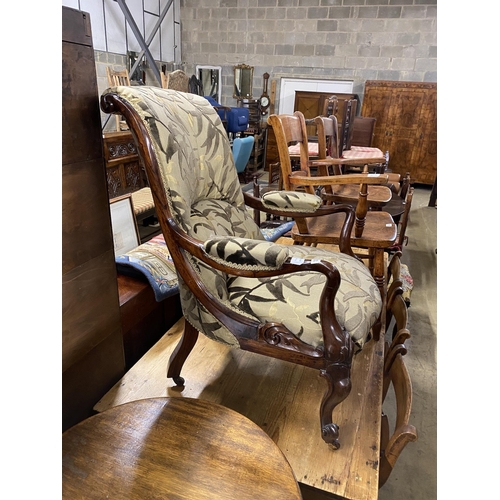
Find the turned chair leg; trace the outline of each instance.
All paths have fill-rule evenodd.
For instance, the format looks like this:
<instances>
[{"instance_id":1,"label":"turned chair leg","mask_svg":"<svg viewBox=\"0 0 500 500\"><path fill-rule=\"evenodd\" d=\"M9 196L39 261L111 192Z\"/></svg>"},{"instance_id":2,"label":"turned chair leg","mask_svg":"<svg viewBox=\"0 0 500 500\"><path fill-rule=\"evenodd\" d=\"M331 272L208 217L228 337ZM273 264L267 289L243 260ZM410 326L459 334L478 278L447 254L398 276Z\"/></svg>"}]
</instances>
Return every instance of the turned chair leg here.
<instances>
[{"instance_id":1,"label":"turned chair leg","mask_svg":"<svg viewBox=\"0 0 500 500\"><path fill-rule=\"evenodd\" d=\"M188 356L192 350L197 341L199 333L189 322L185 320L184 332L181 339L170 357L167 373L167 378L172 378L175 384L179 386L184 385L184 378L180 376L181 369Z\"/></svg>"},{"instance_id":2,"label":"turned chair leg","mask_svg":"<svg viewBox=\"0 0 500 500\"><path fill-rule=\"evenodd\" d=\"M386 272L385 265L384 250L376 248L377 249L370 249L370 253L373 257L373 269L372 274L381 294L381 297L384 298L385 290L385 278Z\"/></svg>"},{"instance_id":3,"label":"turned chair leg","mask_svg":"<svg viewBox=\"0 0 500 500\"><path fill-rule=\"evenodd\" d=\"M340 447L339 436L339 428L337 424L333 423L332 413L336 406L342 402L349 394L351 389L350 366L343 364L332 364L325 369L320 371L320 375L327 380L328 387L321 403L320 412L320 418L322 437L325 442L333 445L336 450Z\"/></svg>"}]
</instances>

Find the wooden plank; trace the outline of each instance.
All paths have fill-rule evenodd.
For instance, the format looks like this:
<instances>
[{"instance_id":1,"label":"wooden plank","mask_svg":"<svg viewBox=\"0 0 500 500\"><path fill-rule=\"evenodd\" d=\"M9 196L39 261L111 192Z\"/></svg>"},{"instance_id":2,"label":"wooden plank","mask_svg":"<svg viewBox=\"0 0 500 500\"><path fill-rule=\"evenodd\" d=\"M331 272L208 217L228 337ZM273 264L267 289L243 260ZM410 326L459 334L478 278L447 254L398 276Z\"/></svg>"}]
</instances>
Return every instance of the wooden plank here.
<instances>
[{"instance_id":1,"label":"wooden plank","mask_svg":"<svg viewBox=\"0 0 500 500\"><path fill-rule=\"evenodd\" d=\"M180 337L185 321L181 318L93 408L99 412L133 400L157 397L189 397L215 402L243 414L262 428L282 450L290 463L298 481L312 491L325 492L347 499L376 499L378 495L378 467L380 432L383 352L383 335L379 342L372 341L355 357L352 372L352 390L348 398L334 410L334 421L339 424L341 446L338 451L325 444L320 435L319 408L327 384L315 370L228 347L201 336L186 362L182 374L186 380L185 388L179 388L165 376L169 358Z\"/></svg>"}]
</instances>

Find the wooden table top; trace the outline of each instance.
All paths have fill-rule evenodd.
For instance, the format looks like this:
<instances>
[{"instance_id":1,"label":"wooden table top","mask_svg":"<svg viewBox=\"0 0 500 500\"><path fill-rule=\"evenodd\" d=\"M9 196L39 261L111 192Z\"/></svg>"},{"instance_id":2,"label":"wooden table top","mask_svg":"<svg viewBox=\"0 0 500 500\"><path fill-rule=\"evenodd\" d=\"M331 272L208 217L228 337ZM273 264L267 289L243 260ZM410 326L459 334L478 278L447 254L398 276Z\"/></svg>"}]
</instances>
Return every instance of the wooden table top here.
<instances>
[{"instance_id":1,"label":"wooden table top","mask_svg":"<svg viewBox=\"0 0 500 500\"><path fill-rule=\"evenodd\" d=\"M302 499L300 490L290 465L282 452L269 436L250 420L234 411L217 404L199 399L181 398L150 398L126 403L91 417L63 433L63 498L72 500L114 498L132 500L140 500L156 498L238 500Z\"/></svg>"},{"instance_id":2,"label":"wooden table top","mask_svg":"<svg viewBox=\"0 0 500 500\"><path fill-rule=\"evenodd\" d=\"M319 422L319 409L326 385L317 370L229 347L200 335L196 345L186 361L182 373L186 381L184 387L177 387L166 375L169 357L180 339L185 319L180 319L125 375L93 408L98 412L126 402L149 397L196 398L217 403L241 413L261 427L281 449L289 462L301 487L324 498L328 497L352 500L376 500L378 496L378 483L382 395L383 335L379 342L371 341L353 359L351 393L334 411L333 418L340 428L340 449L335 450L322 440Z\"/></svg>"}]
</instances>

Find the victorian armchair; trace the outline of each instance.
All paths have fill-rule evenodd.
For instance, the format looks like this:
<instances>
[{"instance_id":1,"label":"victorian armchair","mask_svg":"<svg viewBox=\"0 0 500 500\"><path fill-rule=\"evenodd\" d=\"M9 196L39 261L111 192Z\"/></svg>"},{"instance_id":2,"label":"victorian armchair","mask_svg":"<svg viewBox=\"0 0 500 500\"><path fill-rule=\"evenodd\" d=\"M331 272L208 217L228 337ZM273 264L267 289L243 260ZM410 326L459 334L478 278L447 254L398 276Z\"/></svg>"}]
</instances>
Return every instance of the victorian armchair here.
<instances>
[{"instance_id":1,"label":"victorian armchair","mask_svg":"<svg viewBox=\"0 0 500 500\"><path fill-rule=\"evenodd\" d=\"M186 321L182 338L170 358L167 374L178 386L186 383L181 375L182 366L196 343L199 332L224 344L317 369L327 382L327 389L319 407L321 433L325 442L339 448L339 430L332 417L333 409L348 396L351 387L350 372L352 357L370 339L372 327L381 314L383 303L378 289L366 266L352 255L349 238L354 222L354 209L347 205L324 206L319 196L302 193L269 193L267 202L242 192L228 138L219 116L207 100L197 95L144 86L110 88L101 96L101 108L108 113L118 113L124 116L135 139L147 173L162 231L177 271L182 309ZM278 215L318 217L322 214L338 214L345 218L340 240L341 253L314 248L266 242L245 203L252 208Z\"/></svg>"}]
</instances>

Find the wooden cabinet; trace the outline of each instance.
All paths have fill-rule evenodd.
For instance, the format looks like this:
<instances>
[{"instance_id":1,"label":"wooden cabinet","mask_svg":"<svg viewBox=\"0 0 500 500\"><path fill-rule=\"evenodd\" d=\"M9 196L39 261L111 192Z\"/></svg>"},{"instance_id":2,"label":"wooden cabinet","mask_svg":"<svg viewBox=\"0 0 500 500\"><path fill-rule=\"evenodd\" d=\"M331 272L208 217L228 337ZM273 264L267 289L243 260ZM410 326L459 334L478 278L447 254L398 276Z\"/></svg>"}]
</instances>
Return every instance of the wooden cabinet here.
<instances>
[{"instance_id":1,"label":"wooden cabinet","mask_svg":"<svg viewBox=\"0 0 500 500\"><path fill-rule=\"evenodd\" d=\"M124 358L116 271L104 161L95 63L89 14L62 6L62 425L64 430L91 415L93 406L124 373Z\"/></svg>"},{"instance_id":2,"label":"wooden cabinet","mask_svg":"<svg viewBox=\"0 0 500 500\"><path fill-rule=\"evenodd\" d=\"M148 185L145 172L141 165L134 139L129 131L116 132L106 133L103 135L104 143L104 155L106 163L106 177L107 181L109 198L113 198L136 191Z\"/></svg>"},{"instance_id":3,"label":"wooden cabinet","mask_svg":"<svg viewBox=\"0 0 500 500\"><path fill-rule=\"evenodd\" d=\"M413 182L432 185L435 181L437 168L437 83L386 81L368 80L365 85L365 93L361 112L362 116L376 118L373 142L373 146L385 151L390 151L389 169L403 175L409 171Z\"/></svg>"}]
</instances>

